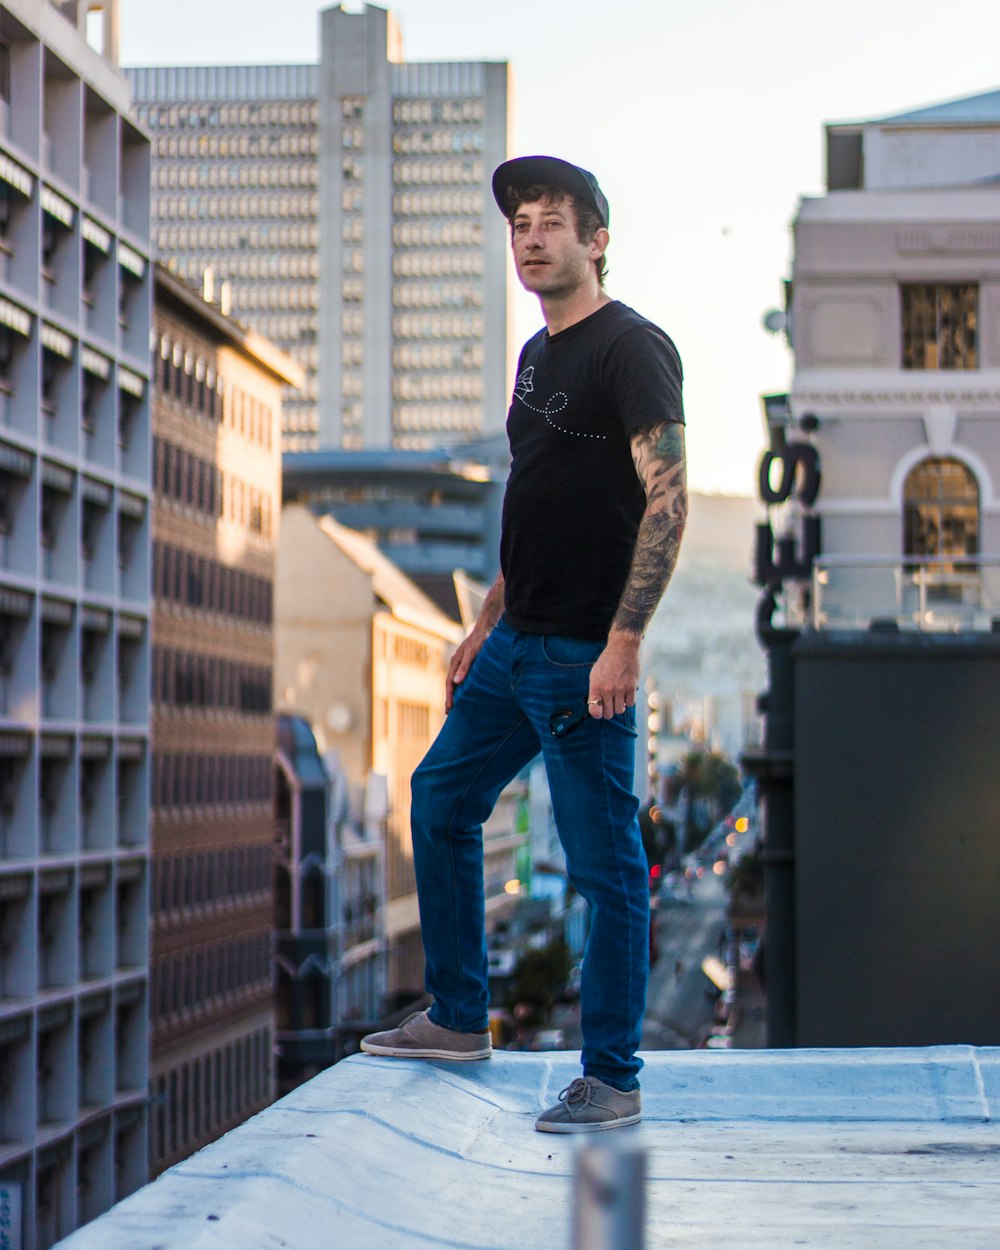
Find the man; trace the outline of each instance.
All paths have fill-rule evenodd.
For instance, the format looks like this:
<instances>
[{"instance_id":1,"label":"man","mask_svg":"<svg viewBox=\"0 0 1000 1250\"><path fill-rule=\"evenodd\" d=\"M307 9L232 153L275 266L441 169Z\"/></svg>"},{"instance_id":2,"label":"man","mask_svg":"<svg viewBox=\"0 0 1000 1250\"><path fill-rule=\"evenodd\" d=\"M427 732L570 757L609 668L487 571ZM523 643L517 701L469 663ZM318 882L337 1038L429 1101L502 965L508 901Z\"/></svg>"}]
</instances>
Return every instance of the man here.
<instances>
[{"instance_id":1,"label":"man","mask_svg":"<svg viewBox=\"0 0 1000 1250\"><path fill-rule=\"evenodd\" d=\"M392 1030L363 1038L362 1049L377 1055L465 1060L490 1057L481 828L503 788L541 749L570 881L591 905L591 924L581 978L582 1076L535 1123L540 1131L584 1132L635 1124L641 1117L638 1048L648 972L648 879L632 788L640 640L674 569L686 516L681 365L666 334L603 291L609 216L607 201L592 174L554 157L526 157L505 162L494 172L493 193L509 224L518 278L539 299L546 325L523 349L507 422L513 460L504 501L500 575L489 592L477 622L452 659L446 681L447 722L413 777L412 831L430 1007Z\"/></svg>"}]
</instances>

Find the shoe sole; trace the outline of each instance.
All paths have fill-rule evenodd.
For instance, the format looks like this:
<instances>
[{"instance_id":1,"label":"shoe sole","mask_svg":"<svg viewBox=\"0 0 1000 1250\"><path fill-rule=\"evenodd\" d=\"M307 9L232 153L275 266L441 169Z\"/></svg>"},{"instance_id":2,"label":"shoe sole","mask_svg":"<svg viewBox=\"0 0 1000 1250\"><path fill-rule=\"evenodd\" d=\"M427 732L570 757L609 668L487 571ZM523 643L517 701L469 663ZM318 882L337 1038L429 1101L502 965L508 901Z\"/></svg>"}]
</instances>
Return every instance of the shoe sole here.
<instances>
[{"instance_id":1,"label":"shoe sole","mask_svg":"<svg viewBox=\"0 0 1000 1250\"><path fill-rule=\"evenodd\" d=\"M424 1058L457 1061L474 1061L490 1059L493 1048L474 1052L462 1053L448 1050L427 1048L403 1048L367 1043L363 1040L360 1045L364 1052L377 1056L407 1058Z\"/></svg>"},{"instance_id":2,"label":"shoe sole","mask_svg":"<svg viewBox=\"0 0 1000 1250\"><path fill-rule=\"evenodd\" d=\"M564 1123L536 1120L535 1127L536 1131L568 1134L604 1131L634 1125L641 1121L641 1112L634 1115L608 1121L588 1123Z\"/></svg>"}]
</instances>

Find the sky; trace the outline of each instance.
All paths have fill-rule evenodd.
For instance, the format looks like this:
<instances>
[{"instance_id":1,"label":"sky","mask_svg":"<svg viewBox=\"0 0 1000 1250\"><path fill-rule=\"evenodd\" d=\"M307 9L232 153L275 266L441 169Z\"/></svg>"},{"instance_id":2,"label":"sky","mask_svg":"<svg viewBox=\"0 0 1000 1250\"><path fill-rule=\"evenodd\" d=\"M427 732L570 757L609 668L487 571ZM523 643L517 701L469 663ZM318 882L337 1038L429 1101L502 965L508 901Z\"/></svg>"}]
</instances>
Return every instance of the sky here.
<instances>
[{"instance_id":1,"label":"sky","mask_svg":"<svg viewBox=\"0 0 1000 1250\"><path fill-rule=\"evenodd\" d=\"M389 5L401 24L406 60L508 60L515 76L513 154L554 154L594 171L611 205L608 291L662 326L674 338L684 362L690 485L701 492L753 495L763 436L760 395L788 388L793 361L783 339L763 330L762 316L783 304L783 281L790 274L791 226L801 197L823 194L824 124L877 117L1000 88L1000 4L984 0L840 0L836 6L801 0L528 0L401 0ZM319 3L308 0L121 0L122 64L230 64L313 62L317 57ZM535 301L521 293L514 310L517 335L522 340L542 324Z\"/></svg>"}]
</instances>

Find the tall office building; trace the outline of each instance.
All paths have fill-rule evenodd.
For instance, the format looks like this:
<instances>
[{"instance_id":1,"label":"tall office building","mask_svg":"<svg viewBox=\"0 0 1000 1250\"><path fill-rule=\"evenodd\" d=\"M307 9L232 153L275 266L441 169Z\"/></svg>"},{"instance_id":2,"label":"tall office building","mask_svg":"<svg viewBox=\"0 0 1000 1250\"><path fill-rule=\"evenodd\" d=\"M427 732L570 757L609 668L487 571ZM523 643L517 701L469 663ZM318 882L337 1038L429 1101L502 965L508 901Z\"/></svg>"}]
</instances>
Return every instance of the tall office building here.
<instances>
[{"instance_id":1,"label":"tall office building","mask_svg":"<svg viewBox=\"0 0 1000 1250\"><path fill-rule=\"evenodd\" d=\"M272 876L272 762L276 734L271 706L273 576L280 502L280 407L282 387L301 383L301 372L286 355L234 322L162 266L155 267L153 615L151 1067L152 1113L151 1170L155 1173L191 1153L273 1100L273 1015L271 982Z\"/></svg>"},{"instance_id":2,"label":"tall office building","mask_svg":"<svg viewBox=\"0 0 1000 1250\"><path fill-rule=\"evenodd\" d=\"M491 170L507 156L510 87L507 63L406 63L396 19L388 11L369 5L357 14L331 7L320 15L320 65L136 68L129 71L140 118L154 134L154 237L160 256L191 282L225 284L234 315L285 348L307 372L302 395L285 398L284 447L288 450L383 448L418 449L458 442L501 429L506 411L508 359L506 240L490 192Z\"/></svg>"},{"instance_id":3,"label":"tall office building","mask_svg":"<svg viewBox=\"0 0 1000 1250\"><path fill-rule=\"evenodd\" d=\"M324 447L421 449L465 440L502 429L507 407L506 239L490 190L491 171L508 156L509 66L505 63L405 63L400 34L392 14L370 5L358 14L332 7L321 14L321 218L323 225L320 325L322 410L319 444Z\"/></svg>"},{"instance_id":4,"label":"tall office building","mask_svg":"<svg viewBox=\"0 0 1000 1250\"><path fill-rule=\"evenodd\" d=\"M148 1027L148 693L150 644L149 141L128 117L129 93L121 73L86 43L90 4L1 0L0 19L0 1189L4 1197L0 1239L23 1250L43 1250L145 1182ZM104 1L104 51L113 53L116 3Z\"/></svg>"},{"instance_id":5,"label":"tall office building","mask_svg":"<svg viewBox=\"0 0 1000 1250\"><path fill-rule=\"evenodd\" d=\"M159 257L190 284L219 299L223 309L289 353L306 373L302 388L286 388L281 401L286 447L310 446L318 426L319 197L318 192L319 103L316 96L317 66L301 66L193 67L128 70L139 116L153 136L153 200L154 240Z\"/></svg>"}]
</instances>

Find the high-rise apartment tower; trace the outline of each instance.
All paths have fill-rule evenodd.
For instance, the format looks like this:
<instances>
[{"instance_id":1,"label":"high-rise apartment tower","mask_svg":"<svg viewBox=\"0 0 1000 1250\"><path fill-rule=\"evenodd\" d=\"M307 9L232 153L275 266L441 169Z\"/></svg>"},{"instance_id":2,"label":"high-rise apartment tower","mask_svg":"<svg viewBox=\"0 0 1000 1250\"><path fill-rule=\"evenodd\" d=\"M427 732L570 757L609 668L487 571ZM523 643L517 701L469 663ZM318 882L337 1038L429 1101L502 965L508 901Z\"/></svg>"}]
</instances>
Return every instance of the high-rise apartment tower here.
<instances>
[{"instance_id":1,"label":"high-rise apartment tower","mask_svg":"<svg viewBox=\"0 0 1000 1250\"><path fill-rule=\"evenodd\" d=\"M359 14L332 7L320 15L320 65L136 68L129 71L139 115L154 135L154 236L160 257L193 283L223 284L233 314L286 349L306 371L306 386L284 403L284 447L288 450L384 448L417 449L450 444L502 429L507 404L508 340L506 242L489 189L492 169L507 156L510 85L506 62L404 62L399 30L392 13L368 4Z\"/></svg>"},{"instance_id":2,"label":"high-rise apartment tower","mask_svg":"<svg viewBox=\"0 0 1000 1250\"><path fill-rule=\"evenodd\" d=\"M4 0L0 4L0 1190L3 1194L0 1240L27 1250L43 1250L145 1182L148 1027L150 388L149 140L130 119L127 83L84 37L91 4ZM112 46L116 3L104 4L105 52Z\"/></svg>"}]
</instances>

